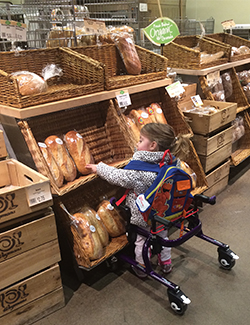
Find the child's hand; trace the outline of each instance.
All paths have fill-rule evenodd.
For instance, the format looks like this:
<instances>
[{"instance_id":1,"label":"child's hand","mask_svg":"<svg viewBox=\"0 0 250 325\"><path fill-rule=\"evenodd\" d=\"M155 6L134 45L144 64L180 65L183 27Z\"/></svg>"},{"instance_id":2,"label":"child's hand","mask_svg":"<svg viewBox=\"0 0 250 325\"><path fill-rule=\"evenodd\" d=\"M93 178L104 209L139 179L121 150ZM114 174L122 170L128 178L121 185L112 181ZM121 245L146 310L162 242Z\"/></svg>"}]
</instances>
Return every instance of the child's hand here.
<instances>
[{"instance_id":1,"label":"child's hand","mask_svg":"<svg viewBox=\"0 0 250 325\"><path fill-rule=\"evenodd\" d=\"M91 169L92 173L96 173L97 171L97 167L96 166L98 165L94 164L88 164L87 163L86 168Z\"/></svg>"}]
</instances>

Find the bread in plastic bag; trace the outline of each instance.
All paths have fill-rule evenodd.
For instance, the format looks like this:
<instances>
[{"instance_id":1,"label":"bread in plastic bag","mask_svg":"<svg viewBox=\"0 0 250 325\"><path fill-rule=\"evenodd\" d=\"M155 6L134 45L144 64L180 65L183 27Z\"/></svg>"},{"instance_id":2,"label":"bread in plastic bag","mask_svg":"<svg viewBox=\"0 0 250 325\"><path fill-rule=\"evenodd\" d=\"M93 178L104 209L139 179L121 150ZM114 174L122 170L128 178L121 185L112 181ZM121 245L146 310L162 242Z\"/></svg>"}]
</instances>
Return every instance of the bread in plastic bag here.
<instances>
[{"instance_id":1,"label":"bread in plastic bag","mask_svg":"<svg viewBox=\"0 0 250 325\"><path fill-rule=\"evenodd\" d=\"M224 89L223 91L219 91L211 94L213 95L215 101L220 101L224 102L226 101L225 98L225 94Z\"/></svg>"},{"instance_id":2,"label":"bread in plastic bag","mask_svg":"<svg viewBox=\"0 0 250 325\"><path fill-rule=\"evenodd\" d=\"M11 76L12 76L17 80L19 91L22 96L26 96L39 94L47 91L47 84L45 80L43 78L36 74L28 71L18 71L11 74Z\"/></svg>"},{"instance_id":3,"label":"bread in plastic bag","mask_svg":"<svg viewBox=\"0 0 250 325\"><path fill-rule=\"evenodd\" d=\"M226 101L233 93L233 86L231 76L229 72L226 72L221 75L221 78L222 80L225 96Z\"/></svg>"}]
</instances>

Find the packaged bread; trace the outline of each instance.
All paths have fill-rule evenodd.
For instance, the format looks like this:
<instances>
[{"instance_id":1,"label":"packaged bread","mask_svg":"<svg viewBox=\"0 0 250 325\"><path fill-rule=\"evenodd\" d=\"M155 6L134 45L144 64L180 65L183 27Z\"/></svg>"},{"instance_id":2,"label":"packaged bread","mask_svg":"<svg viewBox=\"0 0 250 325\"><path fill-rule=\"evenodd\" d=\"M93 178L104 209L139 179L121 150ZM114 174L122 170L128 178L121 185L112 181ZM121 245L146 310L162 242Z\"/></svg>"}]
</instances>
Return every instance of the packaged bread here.
<instances>
[{"instance_id":1,"label":"packaged bread","mask_svg":"<svg viewBox=\"0 0 250 325\"><path fill-rule=\"evenodd\" d=\"M229 72L226 72L221 75L221 77L222 81L225 94L225 99L228 99L233 93L233 89L232 80Z\"/></svg>"},{"instance_id":2,"label":"packaged bread","mask_svg":"<svg viewBox=\"0 0 250 325\"><path fill-rule=\"evenodd\" d=\"M244 45L240 46L238 49L240 54L250 54L250 48Z\"/></svg>"},{"instance_id":3,"label":"packaged bread","mask_svg":"<svg viewBox=\"0 0 250 325\"><path fill-rule=\"evenodd\" d=\"M140 131L137 126L134 120L135 119L130 118L129 116L125 116L125 118L127 122L128 127L130 128L136 142L138 142L140 138Z\"/></svg>"},{"instance_id":4,"label":"packaged bread","mask_svg":"<svg viewBox=\"0 0 250 325\"><path fill-rule=\"evenodd\" d=\"M190 175L192 180L192 188L193 190L196 186L197 182L197 176L196 174L192 169L186 162L182 161L181 162L181 169L183 169L186 173Z\"/></svg>"},{"instance_id":5,"label":"packaged bread","mask_svg":"<svg viewBox=\"0 0 250 325\"><path fill-rule=\"evenodd\" d=\"M60 138L55 135L52 135L47 138L46 137L45 143L50 151L61 170L63 174L66 181L68 182L72 181L76 178L77 172L76 167L73 161L69 155L67 150L61 138Z\"/></svg>"},{"instance_id":6,"label":"packaged bread","mask_svg":"<svg viewBox=\"0 0 250 325\"><path fill-rule=\"evenodd\" d=\"M84 217L89 220L89 223L94 226L99 236L103 247L105 247L108 245L109 241L109 235L107 230L103 222L96 212L96 211L89 207L85 207L81 209L81 213L83 213Z\"/></svg>"},{"instance_id":7,"label":"packaged bread","mask_svg":"<svg viewBox=\"0 0 250 325\"><path fill-rule=\"evenodd\" d=\"M76 131L72 130L72 131L67 132L65 136L64 137L64 141L69 153L73 159L79 172L83 175L86 175L90 173L90 169L86 169L86 164L93 163L94 163L94 160L91 154L88 146L81 135Z\"/></svg>"},{"instance_id":8,"label":"packaged bread","mask_svg":"<svg viewBox=\"0 0 250 325\"><path fill-rule=\"evenodd\" d=\"M151 123L152 121L149 115L145 110L139 109L138 110L134 109L130 111L129 116L129 117L135 121L135 123L139 130L146 124Z\"/></svg>"},{"instance_id":9,"label":"packaged bread","mask_svg":"<svg viewBox=\"0 0 250 325\"><path fill-rule=\"evenodd\" d=\"M136 50L136 48L133 40L130 34L128 33L120 33L122 34L117 34L114 40L117 47L124 63L127 73L133 75L137 75L141 73L141 64L140 59Z\"/></svg>"},{"instance_id":10,"label":"packaged bread","mask_svg":"<svg viewBox=\"0 0 250 325\"><path fill-rule=\"evenodd\" d=\"M223 91L219 91L211 94L213 95L215 101L220 101L225 102L226 100L225 101L225 96L224 89Z\"/></svg>"},{"instance_id":11,"label":"packaged bread","mask_svg":"<svg viewBox=\"0 0 250 325\"><path fill-rule=\"evenodd\" d=\"M45 80L43 78L36 74L28 71L19 71L11 74L17 81L19 91L22 96L25 96L39 94L47 91L47 84Z\"/></svg>"},{"instance_id":12,"label":"packaged bread","mask_svg":"<svg viewBox=\"0 0 250 325\"><path fill-rule=\"evenodd\" d=\"M99 236L95 228L84 215L83 213L75 213L73 216L76 222L72 222L72 226L75 227L78 233L80 238L80 242L81 246L85 252L87 257L91 260L95 260L101 258L104 254L104 250Z\"/></svg>"},{"instance_id":13,"label":"packaged bread","mask_svg":"<svg viewBox=\"0 0 250 325\"><path fill-rule=\"evenodd\" d=\"M167 124L167 121L162 110L160 105L157 103L151 103L150 106L154 111L154 116L156 120L157 123Z\"/></svg>"},{"instance_id":14,"label":"packaged bread","mask_svg":"<svg viewBox=\"0 0 250 325\"><path fill-rule=\"evenodd\" d=\"M156 117L155 116L155 112L153 108L149 106L150 107L146 107L145 111L147 112L152 123L157 123Z\"/></svg>"},{"instance_id":15,"label":"packaged bread","mask_svg":"<svg viewBox=\"0 0 250 325\"><path fill-rule=\"evenodd\" d=\"M125 233L125 223L124 219L120 216L116 209L112 206L108 200L103 200L99 206L97 210L97 213L103 222L108 232L111 237L116 237L121 235Z\"/></svg>"},{"instance_id":16,"label":"packaged bread","mask_svg":"<svg viewBox=\"0 0 250 325\"><path fill-rule=\"evenodd\" d=\"M212 92L213 92L215 93L220 91L224 91L223 82L221 77L219 77L217 81L216 79L216 82L211 86L212 88Z\"/></svg>"},{"instance_id":17,"label":"packaged bread","mask_svg":"<svg viewBox=\"0 0 250 325\"><path fill-rule=\"evenodd\" d=\"M59 188L63 185L64 177L62 172L51 153L48 149L47 145L45 143L39 142L38 144L40 149L47 164L53 177L56 184Z\"/></svg>"},{"instance_id":18,"label":"packaged bread","mask_svg":"<svg viewBox=\"0 0 250 325\"><path fill-rule=\"evenodd\" d=\"M246 96L249 103L250 103L250 83L248 84L244 86L243 85L243 90Z\"/></svg>"},{"instance_id":19,"label":"packaged bread","mask_svg":"<svg viewBox=\"0 0 250 325\"><path fill-rule=\"evenodd\" d=\"M248 70L244 70L242 71L237 73L237 75L242 86L243 86L247 85L250 81L250 71Z\"/></svg>"}]
</instances>

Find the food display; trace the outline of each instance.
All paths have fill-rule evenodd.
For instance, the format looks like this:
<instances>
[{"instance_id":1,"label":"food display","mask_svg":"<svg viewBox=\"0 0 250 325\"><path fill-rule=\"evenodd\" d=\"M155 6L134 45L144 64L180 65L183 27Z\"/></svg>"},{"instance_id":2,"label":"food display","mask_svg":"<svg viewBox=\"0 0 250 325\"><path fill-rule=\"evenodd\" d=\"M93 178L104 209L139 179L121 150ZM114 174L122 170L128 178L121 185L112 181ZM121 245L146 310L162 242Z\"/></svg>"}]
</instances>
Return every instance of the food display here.
<instances>
[{"instance_id":1,"label":"food display","mask_svg":"<svg viewBox=\"0 0 250 325\"><path fill-rule=\"evenodd\" d=\"M232 79L230 73L231 72L224 72L217 80L211 84L209 86L211 90L213 97L215 101L223 101L223 102L227 101L230 96L232 96L233 92L233 88Z\"/></svg>"}]
</instances>

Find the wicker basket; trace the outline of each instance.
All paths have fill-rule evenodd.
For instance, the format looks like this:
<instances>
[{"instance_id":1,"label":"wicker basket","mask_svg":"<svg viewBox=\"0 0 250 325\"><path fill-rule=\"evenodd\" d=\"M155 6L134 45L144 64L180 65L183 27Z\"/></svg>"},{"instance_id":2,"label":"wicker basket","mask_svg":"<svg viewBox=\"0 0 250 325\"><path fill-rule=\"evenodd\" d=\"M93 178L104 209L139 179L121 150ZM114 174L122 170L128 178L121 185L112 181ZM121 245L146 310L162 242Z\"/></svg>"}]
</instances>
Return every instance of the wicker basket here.
<instances>
[{"instance_id":1,"label":"wicker basket","mask_svg":"<svg viewBox=\"0 0 250 325\"><path fill-rule=\"evenodd\" d=\"M113 44L103 44L102 46L98 45L81 47L77 47L71 48L73 51L87 56L104 64L105 76L105 86L106 90L116 89L148 82L162 79L166 78L167 74L167 66L168 60L162 56L153 52L143 48L136 45L136 49L141 62L142 69L140 75L128 75L126 71L120 55L115 45Z\"/></svg>"},{"instance_id":2,"label":"wicker basket","mask_svg":"<svg viewBox=\"0 0 250 325\"><path fill-rule=\"evenodd\" d=\"M105 181L98 178L87 184L83 187L78 188L72 192L68 193L63 196L55 198L53 209L56 216L57 222L63 229L67 237L67 239L74 255L78 265L87 269L91 269L119 251L128 244L127 239L125 234L115 238L110 239L109 246L105 247L103 256L99 259L91 261L85 253L80 241L80 237L75 227L71 224L71 220L67 213L59 206L62 202L71 215L80 211L84 206L88 206L96 211L98 206L103 199L109 199L113 197L119 198L124 193L124 189L111 185Z\"/></svg>"},{"instance_id":3,"label":"wicker basket","mask_svg":"<svg viewBox=\"0 0 250 325\"><path fill-rule=\"evenodd\" d=\"M101 64L87 57L81 56L65 48L52 48L50 49L42 49L22 51L18 56L13 52L0 52L0 58L2 70L0 70L0 103L5 105L19 108L23 108L53 101L79 96L104 90L104 71ZM46 92L34 95L22 96L19 90L17 80L11 73L18 71L29 71L41 75L43 68L48 64L57 64L63 71L63 76L56 80L55 84L50 84Z\"/></svg>"},{"instance_id":4,"label":"wicker basket","mask_svg":"<svg viewBox=\"0 0 250 325\"><path fill-rule=\"evenodd\" d=\"M244 160L250 156L250 117L248 112L246 111L241 113L244 122L245 134L238 140L236 144L237 148L233 152L231 155L231 159L234 166L236 166L238 165ZM233 146L234 148L234 143Z\"/></svg>"},{"instance_id":5,"label":"wicker basket","mask_svg":"<svg viewBox=\"0 0 250 325\"><path fill-rule=\"evenodd\" d=\"M230 61L236 61L244 59L250 58L250 54L245 54L233 55L232 57L231 53L232 47L234 47L238 48L243 45L248 47L249 49L250 47L250 41L245 39L238 36L233 35L226 33L217 33L213 34L209 34L204 37L209 40L216 41L220 44L228 45L230 48Z\"/></svg>"},{"instance_id":6,"label":"wicker basket","mask_svg":"<svg viewBox=\"0 0 250 325\"><path fill-rule=\"evenodd\" d=\"M168 58L168 65L173 68L194 69L202 69L221 64L225 63L229 61L230 53L230 49L227 45L219 44L218 42L214 42L204 38L200 39L199 36L178 36L174 41L163 47L163 55ZM201 63L201 52L205 52L208 54L214 54L219 52L223 50L224 54L223 57L219 59L213 60L213 62L207 63ZM199 49L195 49L195 47L199 47Z\"/></svg>"},{"instance_id":7,"label":"wicker basket","mask_svg":"<svg viewBox=\"0 0 250 325\"><path fill-rule=\"evenodd\" d=\"M119 167L124 166L132 156L133 150L129 141L123 131L123 127L115 109L112 100L83 106L70 110L53 113L32 118L28 121L21 121L18 123L20 127L37 168L39 172L46 176L50 179L52 187L52 192L59 195L63 195L93 179L97 176L94 173L86 176L80 176L72 182L65 183L61 188L57 187L37 143L42 142L50 135L56 135L61 137L71 130L77 130L83 137L88 145L96 163L101 161Z\"/></svg>"},{"instance_id":8,"label":"wicker basket","mask_svg":"<svg viewBox=\"0 0 250 325\"><path fill-rule=\"evenodd\" d=\"M249 105L247 98L244 92L237 76L235 68L231 68L227 70L223 70L222 73L229 72L231 77L232 83L233 91L232 95L226 100L229 102L237 103L237 112L240 112L246 109ZM201 88L205 97L205 99L214 100L215 100L210 88L208 85L207 80L205 76L200 76L199 79Z\"/></svg>"}]
</instances>

